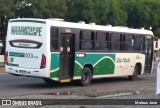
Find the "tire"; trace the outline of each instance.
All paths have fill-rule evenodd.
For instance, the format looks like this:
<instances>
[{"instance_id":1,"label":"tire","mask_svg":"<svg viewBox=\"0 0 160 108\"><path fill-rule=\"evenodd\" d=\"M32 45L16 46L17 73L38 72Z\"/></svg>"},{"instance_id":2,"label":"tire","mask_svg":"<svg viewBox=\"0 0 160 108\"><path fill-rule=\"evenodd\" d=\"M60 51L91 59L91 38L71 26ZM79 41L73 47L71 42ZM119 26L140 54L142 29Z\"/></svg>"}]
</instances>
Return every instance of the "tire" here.
<instances>
[{"instance_id":1,"label":"tire","mask_svg":"<svg viewBox=\"0 0 160 108\"><path fill-rule=\"evenodd\" d=\"M84 86L90 85L92 78L92 72L90 68L86 67L83 69L83 71L81 77L81 85Z\"/></svg>"},{"instance_id":2,"label":"tire","mask_svg":"<svg viewBox=\"0 0 160 108\"><path fill-rule=\"evenodd\" d=\"M133 75L128 76L129 80L134 81L132 80L136 80L138 76L139 70L138 66L136 65L134 69Z\"/></svg>"}]
</instances>

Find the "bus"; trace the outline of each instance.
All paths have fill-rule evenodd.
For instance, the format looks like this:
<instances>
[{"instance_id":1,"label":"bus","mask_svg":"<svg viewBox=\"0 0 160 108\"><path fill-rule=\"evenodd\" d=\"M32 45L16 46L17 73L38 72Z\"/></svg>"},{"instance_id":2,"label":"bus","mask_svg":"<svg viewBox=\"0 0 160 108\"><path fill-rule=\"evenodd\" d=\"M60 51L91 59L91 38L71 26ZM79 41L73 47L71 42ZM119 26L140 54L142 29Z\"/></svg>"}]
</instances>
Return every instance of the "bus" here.
<instances>
[{"instance_id":1,"label":"bus","mask_svg":"<svg viewBox=\"0 0 160 108\"><path fill-rule=\"evenodd\" d=\"M86 23L82 21L76 22L78 23L65 21L62 19L55 19L57 18L49 19L23 18L13 19L9 20L7 34L6 48L5 59L5 71L10 74L17 75L36 77L43 78L45 82L51 83L54 81L62 83L76 81L74 80L79 80L82 85L86 86L90 84L92 79L98 78L111 77L115 77L126 76L131 80L135 80L138 76L147 73L152 73L153 58L154 44L154 36L152 31L143 29L135 29L126 27L106 25L97 25L94 23Z\"/></svg>"}]
</instances>

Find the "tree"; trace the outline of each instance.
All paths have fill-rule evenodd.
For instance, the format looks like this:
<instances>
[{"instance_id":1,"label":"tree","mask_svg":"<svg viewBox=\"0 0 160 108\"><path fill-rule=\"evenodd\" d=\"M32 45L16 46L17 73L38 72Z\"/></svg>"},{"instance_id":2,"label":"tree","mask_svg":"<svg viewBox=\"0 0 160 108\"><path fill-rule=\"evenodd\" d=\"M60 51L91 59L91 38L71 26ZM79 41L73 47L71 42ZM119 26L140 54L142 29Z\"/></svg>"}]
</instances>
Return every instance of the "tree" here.
<instances>
[{"instance_id":1,"label":"tree","mask_svg":"<svg viewBox=\"0 0 160 108\"><path fill-rule=\"evenodd\" d=\"M109 11L107 15L108 18L105 20L109 21L107 22L115 26L116 25L122 26L126 26L127 17L127 13L123 10L122 9L120 3L121 2L123 1L120 0L109 0Z\"/></svg>"},{"instance_id":2,"label":"tree","mask_svg":"<svg viewBox=\"0 0 160 108\"><path fill-rule=\"evenodd\" d=\"M67 2L68 12L67 10L66 16L68 21L72 21L76 22L81 21L85 21L87 23L94 22L96 21L94 11L94 5L92 0L66 0Z\"/></svg>"},{"instance_id":3,"label":"tree","mask_svg":"<svg viewBox=\"0 0 160 108\"><path fill-rule=\"evenodd\" d=\"M160 1L156 0L148 0L148 3L146 0L145 5L147 5L147 6L150 10L149 15L150 19L148 21L149 27L150 25L153 29L151 30L153 31L155 35L160 35L160 32L158 32L160 29L159 30L160 25L159 21L160 23Z\"/></svg>"},{"instance_id":4,"label":"tree","mask_svg":"<svg viewBox=\"0 0 160 108\"><path fill-rule=\"evenodd\" d=\"M30 0L31 4L32 4L31 9L32 7L33 16L31 17L40 18L63 18L65 17L65 13L67 9L66 5L66 1L64 0Z\"/></svg>"},{"instance_id":5,"label":"tree","mask_svg":"<svg viewBox=\"0 0 160 108\"><path fill-rule=\"evenodd\" d=\"M18 18L16 17L27 18L45 18L43 19L52 18L60 18L64 19L68 21L76 22L81 21L85 21L86 23L95 22L96 24L107 25L105 24L110 24L114 26L126 26L130 27L139 28L143 27L148 30L151 25L153 32L157 34L159 29L160 23L160 1L156 0L0 0L0 39L2 40L4 47L5 45L5 39L7 28L8 20L12 18Z\"/></svg>"},{"instance_id":6,"label":"tree","mask_svg":"<svg viewBox=\"0 0 160 108\"><path fill-rule=\"evenodd\" d=\"M140 21L141 17L140 19L141 15L141 14L140 10L141 12L141 7L143 7L142 2L143 1L129 0L123 0L125 1L121 4L125 7L122 8L127 12L128 15L127 24L128 27L132 27L137 28L141 27L142 23L141 25L141 19Z\"/></svg>"},{"instance_id":7,"label":"tree","mask_svg":"<svg viewBox=\"0 0 160 108\"><path fill-rule=\"evenodd\" d=\"M8 20L14 16L14 12L12 11L13 7L13 1L9 0L1 0L0 3L0 38L2 41L3 46L5 47L5 40L7 28L8 22Z\"/></svg>"},{"instance_id":8,"label":"tree","mask_svg":"<svg viewBox=\"0 0 160 108\"><path fill-rule=\"evenodd\" d=\"M14 6L15 8L14 13L15 11L15 18L19 18L17 17L22 18L29 18L33 17L32 1L28 0L15 0Z\"/></svg>"},{"instance_id":9,"label":"tree","mask_svg":"<svg viewBox=\"0 0 160 108\"><path fill-rule=\"evenodd\" d=\"M155 29L154 33L156 36L156 37L160 38L160 28L156 28L156 31Z\"/></svg>"},{"instance_id":10,"label":"tree","mask_svg":"<svg viewBox=\"0 0 160 108\"><path fill-rule=\"evenodd\" d=\"M108 0L93 0L94 4L94 11L96 19L96 23L102 25L111 24L108 20L109 6L109 4Z\"/></svg>"},{"instance_id":11,"label":"tree","mask_svg":"<svg viewBox=\"0 0 160 108\"><path fill-rule=\"evenodd\" d=\"M146 0L148 1L142 0L144 1L140 0L124 0L121 5L123 5L123 9L127 12L128 16L127 22L127 26L131 27L138 28L144 27L145 29L149 29L149 28L151 25L153 29L157 28L159 19L160 17L159 15L160 13L157 11L160 10L160 6L157 0Z\"/></svg>"}]
</instances>

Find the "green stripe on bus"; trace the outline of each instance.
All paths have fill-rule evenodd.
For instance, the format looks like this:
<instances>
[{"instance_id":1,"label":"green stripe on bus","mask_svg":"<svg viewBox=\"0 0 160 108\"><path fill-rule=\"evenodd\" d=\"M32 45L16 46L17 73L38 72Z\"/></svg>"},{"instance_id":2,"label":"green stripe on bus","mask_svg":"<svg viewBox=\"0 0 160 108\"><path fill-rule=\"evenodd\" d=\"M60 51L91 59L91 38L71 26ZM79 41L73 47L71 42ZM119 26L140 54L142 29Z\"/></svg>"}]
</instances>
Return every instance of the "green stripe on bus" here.
<instances>
[{"instance_id":1,"label":"green stripe on bus","mask_svg":"<svg viewBox=\"0 0 160 108\"><path fill-rule=\"evenodd\" d=\"M50 78L57 78L59 75L59 69L55 71L50 73Z\"/></svg>"},{"instance_id":2,"label":"green stripe on bus","mask_svg":"<svg viewBox=\"0 0 160 108\"><path fill-rule=\"evenodd\" d=\"M101 54L93 53L89 53L87 54L86 52L86 56L84 58L76 57L76 56L75 54L74 70L73 76L81 76L83 69L86 64L91 64L93 67L93 75L101 75L114 74L115 66L115 56L117 55L113 54ZM51 54L51 69L50 69L51 71L50 78L53 78L58 77L59 73L60 58L60 54Z\"/></svg>"},{"instance_id":3,"label":"green stripe on bus","mask_svg":"<svg viewBox=\"0 0 160 108\"><path fill-rule=\"evenodd\" d=\"M91 66L93 66L93 75L103 75L110 74L114 74L115 65L114 61L111 57L105 56L101 58L102 59L97 60L97 62ZM84 66L80 65L82 64L80 63L77 61L76 60L74 67L74 76L81 76L82 71Z\"/></svg>"},{"instance_id":4,"label":"green stripe on bus","mask_svg":"<svg viewBox=\"0 0 160 108\"><path fill-rule=\"evenodd\" d=\"M20 57L25 57L25 53L15 52L9 52L9 56Z\"/></svg>"},{"instance_id":5,"label":"green stripe on bus","mask_svg":"<svg viewBox=\"0 0 160 108\"><path fill-rule=\"evenodd\" d=\"M4 62L0 62L0 64L4 64Z\"/></svg>"},{"instance_id":6,"label":"green stripe on bus","mask_svg":"<svg viewBox=\"0 0 160 108\"><path fill-rule=\"evenodd\" d=\"M93 67L94 72L92 73L95 75L103 75L110 74L114 74L115 64L113 60L108 57L106 57L102 59Z\"/></svg>"}]
</instances>

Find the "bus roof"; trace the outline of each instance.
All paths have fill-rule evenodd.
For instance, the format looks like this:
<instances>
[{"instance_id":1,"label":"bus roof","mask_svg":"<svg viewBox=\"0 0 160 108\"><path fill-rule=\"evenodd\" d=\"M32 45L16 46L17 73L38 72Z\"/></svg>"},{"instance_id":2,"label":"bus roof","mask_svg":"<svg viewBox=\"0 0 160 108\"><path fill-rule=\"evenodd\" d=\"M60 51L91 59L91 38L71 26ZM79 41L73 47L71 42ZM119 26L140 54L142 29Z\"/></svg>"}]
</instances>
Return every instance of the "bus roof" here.
<instances>
[{"instance_id":1,"label":"bus roof","mask_svg":"<svg viewBox=\"0 0 160 108\"><path fill-rule=\"evenodd\" d=\"M18 18L16 19L12 19L9 21L10 23L13 22L28 22L41 23L45 24L45 23L51 26L60 27L73 28L88 30L94 30L101 31L114 32L123 33L136 34L151 35L153 36L153 32L149 30L146 30L142 28L143 29L137 29L131 28L120 26L102 25L96 25L95 23L85 24L82 20L81 23L69 22L67 22L62 19L55 18L51 19L45 19L29 18Z\"/></svg>"}]
</instances>

